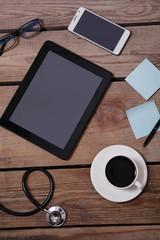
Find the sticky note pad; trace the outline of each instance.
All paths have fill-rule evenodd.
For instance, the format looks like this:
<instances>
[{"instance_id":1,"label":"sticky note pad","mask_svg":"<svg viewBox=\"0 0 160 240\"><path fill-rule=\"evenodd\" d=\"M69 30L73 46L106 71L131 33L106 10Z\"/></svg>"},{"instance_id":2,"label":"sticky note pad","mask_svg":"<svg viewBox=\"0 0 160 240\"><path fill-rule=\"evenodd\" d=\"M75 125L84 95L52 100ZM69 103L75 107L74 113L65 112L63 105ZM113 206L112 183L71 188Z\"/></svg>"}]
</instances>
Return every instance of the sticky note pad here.
<instances>
[{"instance_id":1,"label":"sticky note pad","mask_svg":"<svg viewBox=\"0 0 160 240\"><path fill-rule=\"evenodd\" d=\"M139 94L147 100L160 88L160 71L146 58L136 67L125 79Z\"/></svg>"},{"instance_id":2,"label":"sticky note pad","mask_svg":"<svg viewBox=\"0 0 160 240\"><path fill-rule=\"evenodd\" d=\"M126 110L126 114L133 131L136 138L137 139L148 135L154 127L157 122L160 118L160 115L155 103L155 101L152 101L148 102L132 108L128 110ZM160 127L159 126L158 131L160 131Z\"/></svg>"}]
</instances>

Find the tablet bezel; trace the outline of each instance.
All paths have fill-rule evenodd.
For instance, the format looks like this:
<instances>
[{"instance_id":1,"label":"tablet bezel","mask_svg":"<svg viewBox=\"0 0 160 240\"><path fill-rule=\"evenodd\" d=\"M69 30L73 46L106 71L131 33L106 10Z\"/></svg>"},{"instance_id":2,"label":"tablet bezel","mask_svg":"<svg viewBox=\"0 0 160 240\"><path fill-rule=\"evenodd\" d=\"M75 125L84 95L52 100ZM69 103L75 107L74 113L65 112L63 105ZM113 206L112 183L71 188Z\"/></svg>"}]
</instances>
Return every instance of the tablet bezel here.
<instances>
[{"instance_id":1,"label":"tablet bezel","mask_svg":"<svg viewBox=\"0 0 160 240\"><path fill-rule=\"evenodd\" d=\"M40 50L37 56L31 66L20 85L2 116L0 120L0 125L5 128L11 131L29 141L44 149L60 158L64 159L68 159L79 138L91 116L93 112L100 100L109 84L112 77L111 73L85 59L66 49L50 41L46 41ZM21 99L26 90L31 82L46 56L49 51L51 51L61 56L91 72L103 78L100 84L92 98L85 111L81 117L76 127L68 141L64 149L62 149L51 143L41 138L29 131L17 125L9 120Z\"/></svg>"}]
</instances>

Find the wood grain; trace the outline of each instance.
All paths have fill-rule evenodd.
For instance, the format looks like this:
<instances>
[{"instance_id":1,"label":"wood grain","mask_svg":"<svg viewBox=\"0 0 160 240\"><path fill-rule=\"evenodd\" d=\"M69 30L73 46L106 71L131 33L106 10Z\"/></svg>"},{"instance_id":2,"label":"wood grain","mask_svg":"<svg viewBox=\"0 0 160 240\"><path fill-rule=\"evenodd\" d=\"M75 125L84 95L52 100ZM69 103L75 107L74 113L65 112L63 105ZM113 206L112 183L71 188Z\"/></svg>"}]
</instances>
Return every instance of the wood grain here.
<instances>
[{"instance_id":1,"label":"wood grain","mask_svg":"<svg viewBox=\"0 0 160 240\"><path fill-rule=\"evenodd\" d=\"M71 20L80 6L87 8L94 12L117 23L132 23L149 22L160 21L160 9L159 0L144 0L140 1L134 0L130 1L130 0L121 1L117 0L107 0L109 1L101 0L97 1L93 0L82 1L78 0L77 1L67 0L45 0L47 1L39 0L32 1L30 0L22 0L24 1L16 0L1 0L0 17L0 29L13 29L18 28L25 23L35 18L39 18L43 20L43 27L59 27L68 26Z\"/></svg>"},{"instance_id":2,"label":"wood grain","mask_svg":"<svg viewBox=\"0 0 160 240\"><path fill-rule=\"evenodd\" d=\"M63 169L49 170L53 177L54 178L55 186L54 194L52 199L48 206L58 205L64 208L67 212L67 219L64 226L106 225L133 224L160 224L160 173L159 175L160 167L159 165L156 166L148 166L149 177L148 182L143 192L135 199L128 202L119 204L117 203L111 202L101 197L93 188L90 178L90 168L76 169ZM21 179L24 172L22 171L8 171L4 172L0 172L0 194L1 204L2 204L11 209L17 211L27 211L34 208L26 197L21 188ZM0 214L0 228L35 227L48 226L45 219L45 215L42 211L34 215L26 217L17 217L9 215L1 211ZM28 180L28 185L33 196L40 202L43 202L48 192L49 185L48 180L44 174L40 172L36 172L31 174Z\"/></svg>"},{"instance_id":3,"label":"wood grain","mask_svg":"<svg viewBox=\"0 0 160 240\"><path fill-rule=\"evenodd\" d=\"M160 157L159 153L160 147L160 136L158 132L153 139L145 149L142 146L146 137L136 140L126 116L125 110L146 102L142 97L125 82L118 81L111 84L82 135L73 153L68 161L64 161L4 129L0 126L0 203L16 211L27 211L35 208L27 199L21 187L21 179L24 173L21 168L36 166L47 166L54 179L55 187L53 198L47 207L58 205L62 206L67 212L67 221L61 229L54 229L46 224L45 213L41 212L29 217L14 217L0 211L0 239L23 240L37 239L42 240L46 239L69 240L67 239L86 240L90 239L97 240L156 240L160 239ZM7 85L11 82L21 81L35 58L40 48L46 40L51 40L102 67L112 72L115 78L124 78L146 57L160 70L160 5L159 0L122 0L98 0L77 1L67 0L32 0L1 0L0 15L0 36L19 27L23 24L37 17L41 19L43 27L48 30L29 40L18 38L17 47L0 57L0 85ZM132 201L120 204L114 203L102 198L93 188L90 178L90 164L97 153L104 148L114 144L120 144L132 147L139 152L147 163L149 176L146 187L140 195ZM115 56L65 30L77 10L81 5L112 21L121 24L125 24L132 34L120 55ZM49 183L45 175L39 171L30 175L27 182L31 192L39 202L43 201L48 193ZM0 86L0 117L16 90L19 86ZM160 93L159 91L149 100L156 100L156 104L160 112Z\"/></svg>"},{"instance_id":4,"label":"wood grain","mask_svg":"<svg viewBox=\"0 0 160 240\"><path fill-rule=\"evenodd\" d=\"M79 228L81 227L71 228L73 227L66 228L54 229L50 228L46 229L38 229L40 228L33 229L13 230L7 231L5 230L0 232L0 239L21 240L29 240L33 239L46 240L44 239L51 240L55 239L58 240L69 240L67 239L74 240L90 240L88 239L95 240L107 240L105 239L114 240L118 240L116 239L123 240L158 240L160 237L160 226L124 226L114 227L110 226L108 227L87 227Z\"/></svg>"},{"instance_id":5,"label":"wood grain","mask_svg":"<svg viewBox=\"0 0 160 240\"><path fill-rule=\"evenodd\" d=\"M0 127L0 153L1 168L9 168L33 166L50 166L67 165L86 164L90 164L97 153L104 148L111 145L118 144L126 145L134 148L142 155L147 162L156 162L160 161L159 153L160 141L160 133L156 134L153 139L146 148L141 147L146 137L136 140L133 133L125 113L125 110L146 102L142 97L125 82L113 82L110 86L99 105L89 124L88 125L69 160L65 161L60 159L18 136L5 129ZM0 115L4 111L17 88L17 86L0 86ZM155 100L157 106L160 112L160 92L158 92L149 100Z\"/></svg>"},{"instance_id":6,"label":"wood grain","mask_svg":"<svg viewBox=\"0 0 160 240\"><path fill-rule=\"evenodd\" d=\"M55 42L60 45L68 49L94 63L112 72L115 77L124 77L128 75L143 59L147 57L156 67L160 69L160 57L159 59L160 51L160 26L145 26L141 27L133 27L127 28L133 32L122 52L118 57L97 46L73 34L68 31L55 31L43 32L34 38L26 40L24 39L18 39L18 45L13 49L3 54L0 59L0 82L22 81L31 64L36 56L39 50L43 44L46 40L50 40Z\"/></svg>"}]
</instances>

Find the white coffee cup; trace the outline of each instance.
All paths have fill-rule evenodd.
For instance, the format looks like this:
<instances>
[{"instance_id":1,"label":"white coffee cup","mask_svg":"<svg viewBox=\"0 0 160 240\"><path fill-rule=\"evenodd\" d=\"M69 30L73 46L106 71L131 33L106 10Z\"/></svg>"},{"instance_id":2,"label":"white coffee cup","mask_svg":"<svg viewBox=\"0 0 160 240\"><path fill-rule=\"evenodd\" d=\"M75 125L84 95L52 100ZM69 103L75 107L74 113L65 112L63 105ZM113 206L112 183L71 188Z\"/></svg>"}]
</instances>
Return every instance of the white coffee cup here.
<instances>
[{"instance_id":1,"label":"white coffee cup","mask_svg":"<svg viewBox=\"0 0 160 240\"><path fill-rule=\"evenodd\" d=\"M138 181L139 172L137 164L132 158L121 155L118 155L110 159L106 165L105 171L106 181L113 187L120 190L124 190L129 189L133 186L137 187L140 190L144 189L143 188L142 184Z\"/></svg>"}]
</instances>

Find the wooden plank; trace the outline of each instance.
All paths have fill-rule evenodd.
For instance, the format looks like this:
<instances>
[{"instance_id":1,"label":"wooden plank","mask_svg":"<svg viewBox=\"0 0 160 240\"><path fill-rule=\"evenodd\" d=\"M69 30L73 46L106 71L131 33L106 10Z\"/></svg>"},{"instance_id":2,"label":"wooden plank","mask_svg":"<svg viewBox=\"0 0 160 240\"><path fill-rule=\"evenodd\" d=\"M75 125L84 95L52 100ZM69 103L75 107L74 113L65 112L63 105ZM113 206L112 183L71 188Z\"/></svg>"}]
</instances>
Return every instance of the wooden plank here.
<instances>
[{"instance_id":1,"label":"wooden plank","mask_svg":"<svg viewBox=\"0 0 160 240\"><path fill-rule=\"evenodd\" d=\"M80 38L73 34L68 31L55 31L43 32L34 38L28 40L22 39L22 38L18 40L18 45L13 49L3 54L0 59L0 82L21 81L26 73L41 47L46 40L51 40L64 47L89 60L105 69L107 69L113 73L114 77L124 77L128 75L143 59L147 57L154 65L160 69L160 57L159 59L160 51L160 26L145 26L141 27L130 27L132 34L129 40L120 55L116 56L97 46L85 40Z\"/></svg>"},{"instance_id":2,"label":"wooden plank","mask_svg":"<svg viewBox=\"0 0 160 240\"><path fill-rule=\"evenodd\" d=\"M156 162L160 161L159 153L160 139L160 135L158 132L146 148L141 147L146 137L136 140L133 133L125 113L125 110L146 102L140 95L125 82L113 82L106 93L77 145L72 155L68 161L62 160L49 153L29 142L21 138L7 130L0 127L0 156L1 168L8 168L34 166L48 166L80 164L91 164L92 161L97 153L102 149L110 145L119 144L130 146L137 150L144 158L148 162ZM2 113L8 104L18 86L0 86L0 115ZM157 106L160 112L160 92L158 92L149 100L155 100Z\"/></svg>"},{"instance_id":3,"label":"wooden plank","mask_svg":"<svg viewBox=\"0 0 160 240\"><path fill-rule=\"evenodd\" d=\"M132 239L141 240L156 240L160 238L160 226L124 226L114 227L110 226L108 227L78 227L74 228L70 227L69 228L51 229L53 228L45 229L37 229L39 228L34 229L12 230L8 231L4 230L0 232L0 239L20 240L35 239L43 240L46 239L50 240L54 239L69 240L67 239L74 240L86 240L90 239L95 240L107 240L105 239L114 240L134 240Z\"/></svg>"},{"instance_id":4,"label":"wooden plank","mask_svg":"<svg viewBox=\"0 0 160 240\"><path fill-rule=\"evenodd\" d=\"M0 29L14 29L18 28L25 23L35 18L41 18L43 21L43 27L59 27L68 26L75 13L80 6L87 8L94 12L117 23L130 23L149 22L160 21L160 8L159 1L155 0L144 0L140 1L132 0L133 1L128 0L122 1L116 0L112 0L104 1L106 0L93 1L89 0L82 3L80 0L76 1L69 0L49 0L45 1L41 0L34 0L36 1L26 0L21 1L19 0L1 0L0 17L1 15L0 24Z\"/></svg>"},{"instance_id":5,"label":"wooden plank","mask_svg":"<svg viewBox=\"0 0 160 240\"><path fill-rule=\"evenodd\" d=\"M55 185L55 191L52 199L48 206L49 207L56 205L63 207L67 213L67 219L64 226L78 226L99 225L140 224L160 224L160 173L160 165L152 166L148 166L149 177L148 182L144 190L138 197L131 201L119 204L117 203L111 202L101 197L93 188L90 178L90 169L82 168L84 169L63 169L49 170L54 179ZM8 171L4 172L0 172L0 202L10 209L17 211L27 211L34 208L26 197L21 188L21 179L24 172L22 171ZM44 226L47 227L48 225L45 219L45 213L42 211L34 215L26 217L17 217L9 215L1 211L0 214L0 229L9 228L34 227L40 227ZM42 172L37 172L31 174L27 182L32 195L40 202L44 201L48 191L49 185L47 177Z\"/></svg>"}]
</instances>

